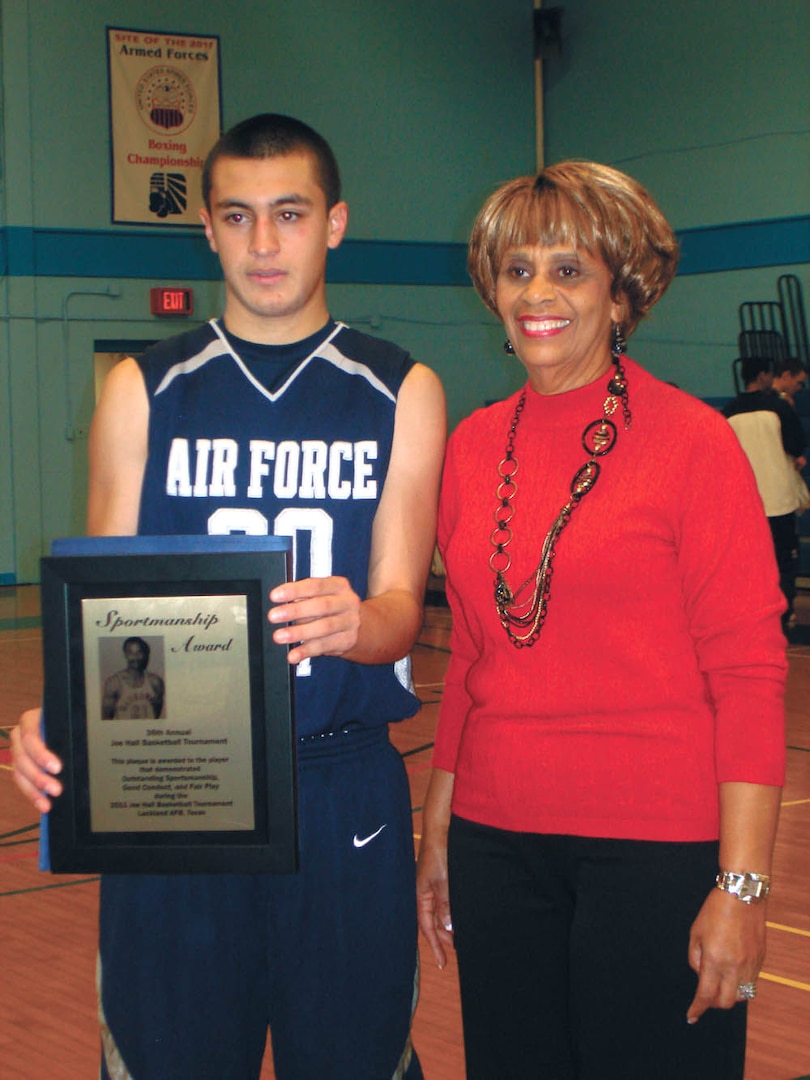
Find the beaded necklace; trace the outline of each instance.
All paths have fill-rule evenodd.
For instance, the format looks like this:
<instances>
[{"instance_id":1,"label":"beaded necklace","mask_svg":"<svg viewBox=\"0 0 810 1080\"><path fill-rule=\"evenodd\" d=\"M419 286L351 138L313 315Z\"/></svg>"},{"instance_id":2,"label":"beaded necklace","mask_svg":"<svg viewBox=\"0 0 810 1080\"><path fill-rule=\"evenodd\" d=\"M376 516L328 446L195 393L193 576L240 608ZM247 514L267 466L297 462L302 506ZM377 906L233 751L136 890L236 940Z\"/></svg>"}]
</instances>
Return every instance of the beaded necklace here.
<instances>
[{"instance_id":1,"label":"beaded necklace","mask_svg":"<svg viewBox=\"0 0 810 1080\"><path fill-rule=\"evenodd\" d=\"M511 557L506 549L513 537L510 523L514 515L513 500L517 491L515 476L518 470L518 461L514 453L515 438L520 418L526 403L526 390L519 397L508 435L505 454L497 469L501 479L496 492L498 503L494 516L496 524L490 538L494 550L489 557L489 565L495 576L494 599L500 621L515 648L532 647L538 639L547 615L556 545L573 512L594 486L601 472L599 460L612 450L617 440L617 428L611 417L621 404L625 431L631 427L627 380L620 353L613 353L615 369L608 383L603 416L587 425L582 433L582 445L590 457L576 472L571 483L569 499L559 512L544 540L537 569L513 592L505 579L511 565Z\"/></svg>"}]
</instances>

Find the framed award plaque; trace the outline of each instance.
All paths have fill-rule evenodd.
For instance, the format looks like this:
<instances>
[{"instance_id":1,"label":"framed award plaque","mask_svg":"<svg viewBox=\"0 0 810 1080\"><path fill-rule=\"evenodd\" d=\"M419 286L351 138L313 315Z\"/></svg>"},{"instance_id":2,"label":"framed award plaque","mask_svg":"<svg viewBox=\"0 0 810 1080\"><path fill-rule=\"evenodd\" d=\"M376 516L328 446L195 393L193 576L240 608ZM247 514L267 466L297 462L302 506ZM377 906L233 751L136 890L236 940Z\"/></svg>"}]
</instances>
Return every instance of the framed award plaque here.
<instances>
[{"instance_id":1,"label":"framed award plaque","mask_svg":"<svg viewBox=\"0 0 810 1080\"><path fill-rule=\"evenodd\" d=\"M46 818L50 868L57 873L292 872L297 868L297 829L292 681L286 647L275 645L267 616L269 591L290 577L291 541L276 537L134 537L56 541L51 556L42 560L42 611L45 684L44 721L47 744L62 758L64 791Z\"/></svg>"}]
</instances>

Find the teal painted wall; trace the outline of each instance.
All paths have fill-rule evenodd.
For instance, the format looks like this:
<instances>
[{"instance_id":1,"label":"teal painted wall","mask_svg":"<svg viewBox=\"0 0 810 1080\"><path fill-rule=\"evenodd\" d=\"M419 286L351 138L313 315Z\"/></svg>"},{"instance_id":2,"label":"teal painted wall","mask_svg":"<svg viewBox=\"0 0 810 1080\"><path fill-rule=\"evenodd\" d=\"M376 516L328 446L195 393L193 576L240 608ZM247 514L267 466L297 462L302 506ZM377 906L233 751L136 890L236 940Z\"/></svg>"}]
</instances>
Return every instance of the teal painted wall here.
<instances>
[{"instance_id":1,"label":"teal painted wall","mask_svg":"<svg viewBox=\"0 0 810 1080\"><path fill-rule=\"evenodd\" d=\"M793 219L800 263L746 271L745 264L757 266L758 245L742 236L735 270L677 278L664 300L638 331L630 350L648 369L703 397L731 392L731 362L737 354L738 305L747 300L777 300L776 283L779 273L795 273L803 283L806 306L810 301L810 123L810 9L807 0L775 0L764 5L753 0L680 0L675 4L645 0L564 0L562 56L544 62L546 151L547 161L579 156L607 162L633 175L648 187L677 231L787 218Z\"/></svg>"},{"instance_id":2,"label":"teal painted wall","mask_svg":"<svg viewBox=\"0 0 810 1080\"><path fill-rule=\"evenodd\" d=\"M439 372L447 388L452 424L485 400L505 395L521 382L521 370L501 353L501 332L463 281L463 243L476 208L498 182L534 169L534 77L531 36L532 0L413 0L399 6L351 0L258 0L161 3L150 0L0 0L2 115L0 135L0 257L6 273L0 291L0 582L35 580L40 556L54 537L82 531L86 496L86 432L93 406L92 344L99 339L150 339L183 328L148 315L148 290L165 271L172 283L194 286L197 320L220 313L221 288L188 249L191 230L142 231L110 225L105 25L220 35L224 124L267 109L294 113L324 132L336 148L351 209L348 245L330 269L333 314L403 344ZM544 62L546 160L584 156L616 164L645 182L684 237L685 271L635 338L633 352L651 370L704 397L729 393L740 301L776 298L776 280L781 272L797 273L810 295L810 243L810 4L805 0L684 0L677 4L636 0L563 0L563 56ZM762 221L764 233L742 228L727 258L728 226ZM357 265L373 267L358 285Z\"/></svg>"},{"instance_id":3,"label":"teal painted wall","mask_svg":"<svg viewBox=\"0 0 810 1080\"><path fill-rule=\"evenodd\" d=\"M169 31L189 29L220 37L224 125L267 110L292 113L326 133L337 154L352 207L351 234L354 238L465 241L470 215L495 176L531 166L533 114L531 0L410 0L396 5L349 0L208 0L173 0L171 6L151 0L85 0L63 4L53 0L4 0L3 7L28 27L28 47L18 40L14 52L18 66L27 66L32 118L38 136L32 151L34 224L96 229L109 222L105 25Z\"/></svg>"}]
</instances>

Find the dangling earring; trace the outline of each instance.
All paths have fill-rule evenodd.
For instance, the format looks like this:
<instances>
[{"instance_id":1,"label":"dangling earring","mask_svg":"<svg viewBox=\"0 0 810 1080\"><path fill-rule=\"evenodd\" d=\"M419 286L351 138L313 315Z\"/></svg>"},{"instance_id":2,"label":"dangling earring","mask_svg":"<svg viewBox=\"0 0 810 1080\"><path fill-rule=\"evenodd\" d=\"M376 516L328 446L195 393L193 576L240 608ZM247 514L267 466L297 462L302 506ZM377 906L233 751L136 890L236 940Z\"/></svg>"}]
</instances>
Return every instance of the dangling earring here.
<instances>
[{"instance_id":1,"label":"dangling earring","mask_svg":"<svg viewBox=\"0 0 810 1080\"><path fill-rule=\"evenodd\" d=\"M619 356L625 352L626 346L626 340L623 331L622 324L614 323L613 328L612 344L611 348L614 355Z\"/></svg>"},{"instance_id":2,"label":"dangling earring","mask_svg":"<svg viewBox=\"0 0 810 1080\"><path fill-rule=\"evenodd\" d=\"M503 344L503 348L504 352L508 355L514 355L515 352L514 347L508 337Z\"/></svg>"}]
</instances>

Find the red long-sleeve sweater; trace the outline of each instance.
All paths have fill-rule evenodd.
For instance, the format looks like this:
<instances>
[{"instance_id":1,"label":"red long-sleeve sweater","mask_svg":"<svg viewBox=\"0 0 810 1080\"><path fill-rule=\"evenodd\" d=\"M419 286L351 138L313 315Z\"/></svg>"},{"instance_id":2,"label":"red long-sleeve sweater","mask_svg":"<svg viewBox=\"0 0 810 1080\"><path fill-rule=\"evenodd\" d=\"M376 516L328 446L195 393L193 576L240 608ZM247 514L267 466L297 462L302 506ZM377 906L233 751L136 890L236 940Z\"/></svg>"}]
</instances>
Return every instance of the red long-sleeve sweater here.
<instances>
[{"instance_id":1,"label":"red long-sleeve sweater","mask_svg":"<svg viewBox=\"0 0 810 1080\"><path fill-rule=\"evenodd\" d=\"M476 413L460 425L449 442L441 502L439 532L453 617L452 654L436 738L434 765L455 774L453 811L468 819L510 830L650 840L700 841L718 836L718 782L733 781L779 785L784 779L784 711L785 645L778 619L783 608L771 537L749 465L727 421L701 402L654 378L626 358L632 428L624 431L620 409L615 415L618 443L602 460L602 476L576 510L557 544L548 615L538 643L519 650L511 644L497 617L490 558L498 475L517 396ZM527 389L527 400L514 443L519 466L508 579L513 590L535 571L545 534L567 499L571 478L588 457L580 441L585 426L602 416L608 375L591 385L548 398Z\"/></svg>"}]
</instances>

